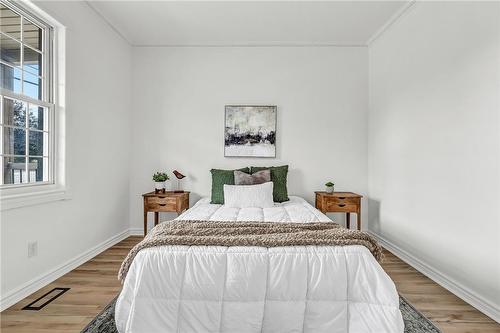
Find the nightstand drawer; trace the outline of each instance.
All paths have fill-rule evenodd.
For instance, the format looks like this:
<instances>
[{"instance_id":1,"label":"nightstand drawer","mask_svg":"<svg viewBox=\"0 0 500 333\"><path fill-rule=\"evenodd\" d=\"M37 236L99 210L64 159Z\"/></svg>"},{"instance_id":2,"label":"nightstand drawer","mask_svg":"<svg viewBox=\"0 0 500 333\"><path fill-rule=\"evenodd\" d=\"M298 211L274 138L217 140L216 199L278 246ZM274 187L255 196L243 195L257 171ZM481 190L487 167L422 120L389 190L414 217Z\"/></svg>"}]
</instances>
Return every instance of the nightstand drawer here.
<instances>
[{"instance_id":1,"label":"nightstand drawer","mask_svg":"<svg viewBox=\"0 0 500 333\"><path fill-rule=\"evenodd\" d=\"M360 203L360 198L354 197L340 197L332 196L325 199L329 204L335 203L333 204L339 204L356 205Z\"/></svg>"},{"instance_id":2,"label":"nightstand drawer","mask_svg":"<svg viewBox=\"0 0 500 333\"><path fill-rule=\"evenodd\" d=\"M158 204L160 205L171 204L175 205L177 201L178 200L174 197L164 196L158 196L156 197L151 197L147 199L148 203L151 204Z\"/></svg>"},{"instance_id":3,"label":"nightstand drawer","mask_svg":"<svg viewBox=\"0 0 500 333\"><path fill-rule=\"evenodd\" d=\"M164 212L175 212L176 210L176 205L174 204L150 204L148 205L148 209L149 211Z\"/></svg>"},{"instance_id":4,"label":"nightstand drawer","mask_svg":"<svg viewBox=\"0 0 500 333\"><path fill-rule=\"evenodd\" d=\"M355 203L350 203L338 202L328 201L326 204L326 211L331 212L357 212L359 206Z\"/></svg>"},{"instance_id":5,"label":"nightstand drawer","mask_svg":"<svg viewBox=\"0 0 500 333\"><path fill-rule=\"evenodd\" d=\"M176 198L170 197L151 197L147 199L147 205L149 210L156 211L176 211L177 207L177 202Z\"/></svg>"}]
</instances>

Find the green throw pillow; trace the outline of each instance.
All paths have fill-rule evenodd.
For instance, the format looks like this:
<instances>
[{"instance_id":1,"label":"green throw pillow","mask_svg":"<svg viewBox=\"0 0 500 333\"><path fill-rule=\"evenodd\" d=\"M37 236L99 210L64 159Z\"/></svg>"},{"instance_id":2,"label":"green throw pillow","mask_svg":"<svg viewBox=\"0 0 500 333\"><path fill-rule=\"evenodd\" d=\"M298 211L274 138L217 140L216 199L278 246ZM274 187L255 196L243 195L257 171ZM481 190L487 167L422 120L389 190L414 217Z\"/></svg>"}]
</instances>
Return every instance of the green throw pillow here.
<instances>
[{"instance_id":1,"label":"green throw pillow","mask_svg":"<svg viewBox=\"0 0 500 333\"><path fill-rule=\"evenodd\" d=\"M271 180L274 184L273 193L273 198L275 202L283 202L289 200L287 189L287 181L288 165L283 166L273 167L251 167L251 172L252 174L261 170L270 169L271 173Z\"/></svg>"},{"instance_id":2,"label":"green throw pillow","mask_svg":"<svg viewBox=\"0 0 500 333\"><path fill-rule=\"evenodd\" d=\"M224 195L223 186L224 184L233 185L235 184L234 177L234 170L228 170L212 169L210 171L212 175L212 183L211 204L224 204ZM247 167L236 170L238 170L247 173L251 170Z\"/></svg>"}]
</instances>

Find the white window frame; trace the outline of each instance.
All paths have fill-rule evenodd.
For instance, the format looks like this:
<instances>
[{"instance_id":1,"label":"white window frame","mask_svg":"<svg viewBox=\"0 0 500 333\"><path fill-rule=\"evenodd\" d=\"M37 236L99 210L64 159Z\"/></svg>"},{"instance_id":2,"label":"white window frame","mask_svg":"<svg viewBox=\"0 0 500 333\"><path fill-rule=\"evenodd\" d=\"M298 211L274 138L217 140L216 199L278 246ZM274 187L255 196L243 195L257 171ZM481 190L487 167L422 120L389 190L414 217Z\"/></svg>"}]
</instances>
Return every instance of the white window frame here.
<instances>
[{"instance_id":1,"label":"white window frame","mask_svg":"<svg viewBox=\"0 0 500 333\"><path fill-rule=\"evenodd\" d=\"M64 200L70 198L65 175L65 103L64 99L65 93L64 79L65 69L65 27L30 1L18 2L7 0L0 0L0 2L25 17L33 23L45 29L42 40L44 44L43 49L50 51L42 57L42 74L46 81L43 91L43 101L30 98L5 89L1 89L1 94L6 97L23 101L48 108L49 120L49 181L18 184L6 184L0 186L0 210L5 210L44 203L57 200Z\"/></svg>"}]
</instances>

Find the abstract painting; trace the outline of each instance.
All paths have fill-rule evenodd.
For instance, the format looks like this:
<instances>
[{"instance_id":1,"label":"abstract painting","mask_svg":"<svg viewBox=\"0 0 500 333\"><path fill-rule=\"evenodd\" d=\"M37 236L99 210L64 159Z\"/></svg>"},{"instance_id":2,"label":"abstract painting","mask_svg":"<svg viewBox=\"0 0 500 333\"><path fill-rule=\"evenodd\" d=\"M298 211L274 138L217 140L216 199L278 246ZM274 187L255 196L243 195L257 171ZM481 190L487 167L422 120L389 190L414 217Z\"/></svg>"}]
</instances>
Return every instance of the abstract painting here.
<instances>
[{"instance_id":1,"label":"abstract painting","mask_svg":"<svg viewBox=\"0 0 500 333\"><path fill-rule=\"evenodd\" d=\"M225 139L224 156L229 157L276 157L276 106L256 106L234 105L227 105L225 108Z\"/></svg>"}]
</instances>

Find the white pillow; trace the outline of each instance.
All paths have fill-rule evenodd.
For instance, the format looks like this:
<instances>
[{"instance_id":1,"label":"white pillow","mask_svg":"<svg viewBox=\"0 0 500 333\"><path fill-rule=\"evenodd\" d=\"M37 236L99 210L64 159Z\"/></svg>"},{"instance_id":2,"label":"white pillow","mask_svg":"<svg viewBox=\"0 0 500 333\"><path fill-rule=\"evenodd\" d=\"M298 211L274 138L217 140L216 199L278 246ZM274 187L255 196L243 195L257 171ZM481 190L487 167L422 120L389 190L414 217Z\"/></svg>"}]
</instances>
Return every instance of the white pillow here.
<instances>
[{"instance_id":1,"label":"white pillow","mask_svg":"<svg viewBox=\"0 0 500 333\"><path fill-rule=\"evenodd\" d=\"M224 184L223 188L224 192L224 205L228 207L244 208L248 207L269 208L274 206L273 197L273 182L266 182L266 183L255 185L230 185Z\"/></svg>"}]
</instances>

